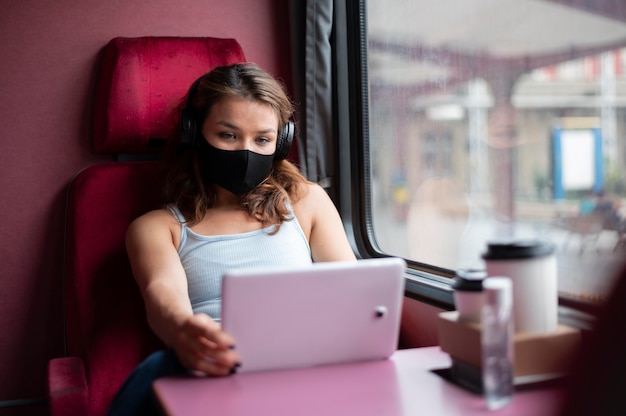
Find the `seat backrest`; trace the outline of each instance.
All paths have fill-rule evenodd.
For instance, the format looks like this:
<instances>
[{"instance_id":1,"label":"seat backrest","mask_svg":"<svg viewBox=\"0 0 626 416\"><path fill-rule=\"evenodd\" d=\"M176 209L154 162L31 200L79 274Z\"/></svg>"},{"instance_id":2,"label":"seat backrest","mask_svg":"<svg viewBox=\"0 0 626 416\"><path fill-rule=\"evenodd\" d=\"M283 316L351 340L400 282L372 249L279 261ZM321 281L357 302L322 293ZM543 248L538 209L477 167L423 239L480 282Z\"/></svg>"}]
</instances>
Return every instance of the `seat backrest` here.
<instances>
[{"instance_id":1,"label":"seat backrest","mask_svg":"<svg viewBox=\"0 0 626 416\"><path fill-rule=\"evenodd\" d=\"M65 270L65 330L67 355L81 358L85 366L90 397L91 415L104 415L114 394L134 367L160 344L147 325L142 299L132 275L124 244L125 232L131 221L143 213L161 207L160 195L164 169L159 162L108 162L89 167L77 174L69 187L66 216ZM115 38L105 48L97 87L94 123L94 149L99 153L126 154L153 152L171 138L177 119L177 109L183 101L190 85L199 76L216 66L246 61L238 43L232 39L202 38L147 38Z\"/></svg>"}]
</instances>

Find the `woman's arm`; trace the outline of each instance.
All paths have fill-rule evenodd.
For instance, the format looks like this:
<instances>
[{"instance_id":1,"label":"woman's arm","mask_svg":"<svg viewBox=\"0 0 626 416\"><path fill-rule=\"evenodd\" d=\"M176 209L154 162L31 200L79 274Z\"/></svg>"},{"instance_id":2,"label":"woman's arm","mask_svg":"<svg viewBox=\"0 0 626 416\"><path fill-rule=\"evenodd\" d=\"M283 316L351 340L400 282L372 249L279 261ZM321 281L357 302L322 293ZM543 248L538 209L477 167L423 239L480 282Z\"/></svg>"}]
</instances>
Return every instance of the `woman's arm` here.
<instances>
[{"instance_id":1,"label":"woman's arm","mask_svg":"<svg viewBox=\"0 0 626 416\"><path fill-rule=\"evenodd\" d=\"M317 262L336 261L347 261L356 259L353 251L348 241L339 213L327 193L318 184L312 184L305 195L297 202L296 214L300 220L301 215L305 221L303 227L309 239L309 244L311 248L313 261Z\"/></svg>"},{"instance_id":2,"label":"woman's arm","mask_svg":"<svg viewBox=\"0 0 626 416\"><path fill-rule=\"evenodd\" d=\"M133 272L143 297L149 324L158 337L167 345L175 350L182 364L187 368L213 375L224 375L229 373L239 358L230 348L235 342L230 336L222 331L220 325L205 314L193 314L187 290L187 280L177 252L173 231L180 226L176 220L167 210L157 210L144 215L133 222L127 231L126 245Z\"/></svg>"}]
</instances>

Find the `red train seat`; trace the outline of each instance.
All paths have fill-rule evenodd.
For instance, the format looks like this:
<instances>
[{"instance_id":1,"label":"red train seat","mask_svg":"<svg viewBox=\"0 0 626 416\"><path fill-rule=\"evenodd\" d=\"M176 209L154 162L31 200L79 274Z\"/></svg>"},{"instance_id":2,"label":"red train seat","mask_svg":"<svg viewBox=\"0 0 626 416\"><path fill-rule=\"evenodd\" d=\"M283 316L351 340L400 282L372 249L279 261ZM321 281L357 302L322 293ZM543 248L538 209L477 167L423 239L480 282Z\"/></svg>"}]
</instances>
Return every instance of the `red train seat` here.
<instances>
[{"instance_id":1,"label":"red train seat","mask_svg":"<svg viewBox=\"0 0 626 416\"><path fill-rule=\"evenodd\" d=\"M50 360L48 367L48 394L50 415L105 415L112 398L126 377L139 362L161 345L147 325L141 296L132 276L124 245L125 232L130 222L139 215L160 206L160 184L165 172L157 161L118 161L94 165L78 173L69 186L66 213L64 291L66 356ZM199 76L216 66L246 61L237 40L211 38L145 37L141 38L114 38L104 48L101 69L97 84L93 142L94 149L100 153L118 155L117 159L145 159L145 154L154 154L172 139L179 108L190 85Z\"/></svg>"}]
</instances>

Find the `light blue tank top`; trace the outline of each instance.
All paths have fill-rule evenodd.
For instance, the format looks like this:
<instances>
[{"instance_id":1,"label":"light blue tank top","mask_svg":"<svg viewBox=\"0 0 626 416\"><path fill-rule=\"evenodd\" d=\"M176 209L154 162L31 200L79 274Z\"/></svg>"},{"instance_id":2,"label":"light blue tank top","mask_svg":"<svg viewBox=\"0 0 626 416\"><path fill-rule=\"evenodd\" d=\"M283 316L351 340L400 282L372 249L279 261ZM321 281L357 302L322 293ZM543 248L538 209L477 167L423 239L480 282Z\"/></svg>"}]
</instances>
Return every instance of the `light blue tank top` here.
<instances>
[{"instance_id":1,"label":"light blue tank top","mask_svg":"<svg viewBox=\"0 0 626 416\"><path fill-rule=\"evenodd\" d=\"M285 265L304 265L312 263L310 247L305 235L290 206L288 208L292 219L284 222L276 234L270 234L274 229L274 225L263 229L237 234L206 236L197 234L186 226L186 221L177 207L170 205L169 209L181 224L181 237L178 252L187 277L189 295L194 313L204 312L219 322L221 318L221 291L222 277L226 271L243 268Z\"/></svg>"}]
</instances>

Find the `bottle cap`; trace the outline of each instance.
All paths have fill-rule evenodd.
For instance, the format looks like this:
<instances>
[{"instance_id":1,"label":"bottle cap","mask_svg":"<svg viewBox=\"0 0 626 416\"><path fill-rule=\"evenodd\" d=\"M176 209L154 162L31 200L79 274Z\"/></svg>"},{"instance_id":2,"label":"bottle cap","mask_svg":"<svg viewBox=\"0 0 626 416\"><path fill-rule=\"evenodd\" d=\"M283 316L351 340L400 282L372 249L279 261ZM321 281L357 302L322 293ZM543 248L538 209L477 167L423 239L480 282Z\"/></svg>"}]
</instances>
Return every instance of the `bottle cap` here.
<instances>
[{"instance_id":1,"label":"bottle cap","mask_svg":"<svg viewBox=\"0 0 626 416\"><path fill-rule=\"evenodd\" d=\"M512 240L510 241L498 241L488 242L487 247L487 251L482 255L482 259L489 260L520 259L527 258L542 257L552 255L555 250L554 244L537 240Z\"/></svg>"},{"instance_id":2,"label":"bottle cap","mask_svg":"<svg viewBox=\"0 0 626 416\"><path fill-rule=\"evenodd\" d=\"M485 304L491 305L499 307L510 308L512 307L512 282L510 278L502 276L495 276L491 277L487 277L483 282L483 288L485 299L484 297Z\"/></svg>"},{"instance_id":3,"label":"bottle cap","mask_svg":"<svg viewBox=\"0 0 626 416\"><path fill-rule=\"evenodd\" d=\"M485 270L462 269L457 271L456 275L455 280L452 286L453 289L459 291L473 291L477 292L482 291L482 284L483 280L488 276Z\"/></svg>"}]
</instances>

